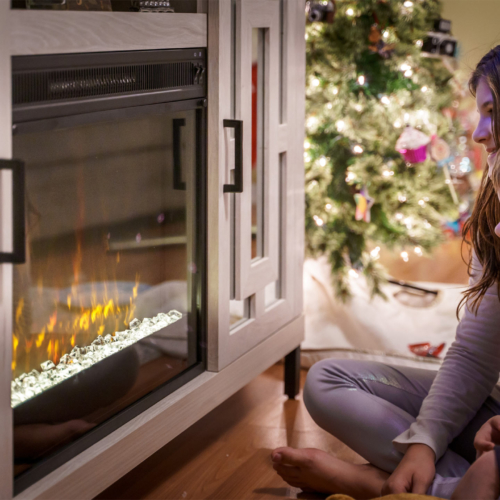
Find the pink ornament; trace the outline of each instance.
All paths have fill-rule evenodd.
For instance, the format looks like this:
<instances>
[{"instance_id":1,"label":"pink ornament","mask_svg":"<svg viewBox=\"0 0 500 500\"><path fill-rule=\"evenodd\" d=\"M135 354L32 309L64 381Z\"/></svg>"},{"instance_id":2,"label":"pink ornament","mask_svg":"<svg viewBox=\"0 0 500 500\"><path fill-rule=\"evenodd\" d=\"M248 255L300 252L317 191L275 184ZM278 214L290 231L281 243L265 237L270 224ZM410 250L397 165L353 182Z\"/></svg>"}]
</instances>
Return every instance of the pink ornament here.
<instances>
[{"instance_id":1,"label":"pink ornament","mask_svg":"<svg viewBox=\"0 0 500 500\"><path fill-rule=\"evenodd\" d=\"M396 150L401 153L407 162L414 164L425 161L427 157L427 146L431 139L424 133L412 127L407 126L396 143Z\"/></svg>"}]
</instances>

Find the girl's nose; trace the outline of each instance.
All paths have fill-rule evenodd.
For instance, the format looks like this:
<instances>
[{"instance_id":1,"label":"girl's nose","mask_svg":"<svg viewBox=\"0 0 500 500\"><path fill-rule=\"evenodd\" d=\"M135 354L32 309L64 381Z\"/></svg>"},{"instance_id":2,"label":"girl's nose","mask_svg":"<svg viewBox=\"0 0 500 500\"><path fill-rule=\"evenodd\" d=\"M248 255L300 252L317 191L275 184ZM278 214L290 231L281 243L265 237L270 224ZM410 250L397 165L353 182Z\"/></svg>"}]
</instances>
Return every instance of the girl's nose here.
<instances>
[{"instance_id":1,"label":"girl's nose","mask_svg":"<svg viewBox=\"0 0 500 500\"><path fill-rule=\"evenodd\" d=\"M489 119L487 125L484 120L480 120L477 127L474 132L472 136L474 141L479 144L484 144L488 142L491 138L491 123Z\"/></svg>"}]
</instances>

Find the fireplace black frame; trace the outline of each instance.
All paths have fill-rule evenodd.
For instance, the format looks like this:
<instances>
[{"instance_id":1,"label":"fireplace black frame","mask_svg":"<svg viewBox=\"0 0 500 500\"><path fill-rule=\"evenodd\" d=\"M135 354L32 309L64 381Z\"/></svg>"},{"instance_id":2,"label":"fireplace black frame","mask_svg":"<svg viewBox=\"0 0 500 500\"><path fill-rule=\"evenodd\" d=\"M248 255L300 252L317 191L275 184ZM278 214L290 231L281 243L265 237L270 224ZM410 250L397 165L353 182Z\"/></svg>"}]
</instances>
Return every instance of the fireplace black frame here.
<instances>
[{"instance_id":1,"label":"fireplace black frame","mask_svg":"<svg viewBox=\"0 0 500 500\"><path fill-rule=\"evenodd\" d=\"M18 134L78 125L109 119L123 119L168 113L185 110L196 110L196 189L199 197L196 209L196 215L198 222L196 253L195 259L198 271L195 276L197 295L194 299L198 337L197 338L197 362L193 365L94 428L76 440L42 459L14 478L14 495L18 494L48 474L64 464L204 372L207 365L206 345L207 319L207 286L206 279L207 261L206 257L207 241L207 113L206 86L202 85L201 98L192 98L193 89L159 92L153 98L154 104L150 104L151 97L146 94L130 93L111 100L106 96L92 99L92 105L86 108L82 107L82 102L47 103L41 106L13 106L13 134ZM180 51L147 51L150 57L161 57L153 53L162 53L161 58L168 58L170 52L177 58ZM81 54L89 61L95 61L96 54ZM50 56L28 56L33 62ZM135 57L140 57L141 53L127 53ZM205 49L196 49L201 54L205 55ZM195 49L185 49L194 54ZM83 108L91 112L82 113ZM15 58L12 68L16 67ZM200 88L195 93L200 94Z\"/></svg>"}]
</instances>

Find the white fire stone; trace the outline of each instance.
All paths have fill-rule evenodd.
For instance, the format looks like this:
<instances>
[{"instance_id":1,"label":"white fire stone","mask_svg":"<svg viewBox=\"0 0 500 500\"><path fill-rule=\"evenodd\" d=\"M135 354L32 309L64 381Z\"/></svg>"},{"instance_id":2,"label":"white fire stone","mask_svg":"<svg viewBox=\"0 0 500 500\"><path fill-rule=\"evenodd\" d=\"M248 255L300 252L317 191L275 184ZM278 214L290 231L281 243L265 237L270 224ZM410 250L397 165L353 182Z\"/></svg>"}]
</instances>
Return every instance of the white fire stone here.
<instances>
[{"instance_id":1,"label":"white fire stone","mask_svg":"<svg viewBox=\"0 0 500 500\"><path fill-rule=\"evenodd\" d=\"M145 318L141 321L136 318L131 321L129 325L130 329L121 332L117 332L113 335L107 334L104 338L100 335L88 346L75 346L70 353L62 355L57 366L51 361L46 361L41 364L41 373L36 370L22 374L11 382L11 404L12 408L56 385L75 374L93 365L115 353L164 328L182 318L182 313L172 309L168 314L160 313L152 318Z\"/></svg>"}]
</instances>

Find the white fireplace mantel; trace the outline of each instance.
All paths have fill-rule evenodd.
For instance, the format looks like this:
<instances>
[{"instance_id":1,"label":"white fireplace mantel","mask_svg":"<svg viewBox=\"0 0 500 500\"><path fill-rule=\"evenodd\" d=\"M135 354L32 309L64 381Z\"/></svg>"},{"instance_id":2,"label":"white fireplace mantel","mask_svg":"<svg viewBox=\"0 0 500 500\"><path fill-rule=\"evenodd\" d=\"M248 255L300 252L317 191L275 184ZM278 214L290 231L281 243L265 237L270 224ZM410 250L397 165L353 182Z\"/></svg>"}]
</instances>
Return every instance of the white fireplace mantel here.
<instances>
[{"instance_id":1,"label":"white fireplace mantel","mask_svg":"<svg viewBox=\"0 0 500 500\"><path fill-rule=\"evenodd\" d=\"M102 12L12 10L9 14L11 39L11 56L29 55L114 51L176 49L207 46L207 14Z\"/></svg>"}]
</instances>

